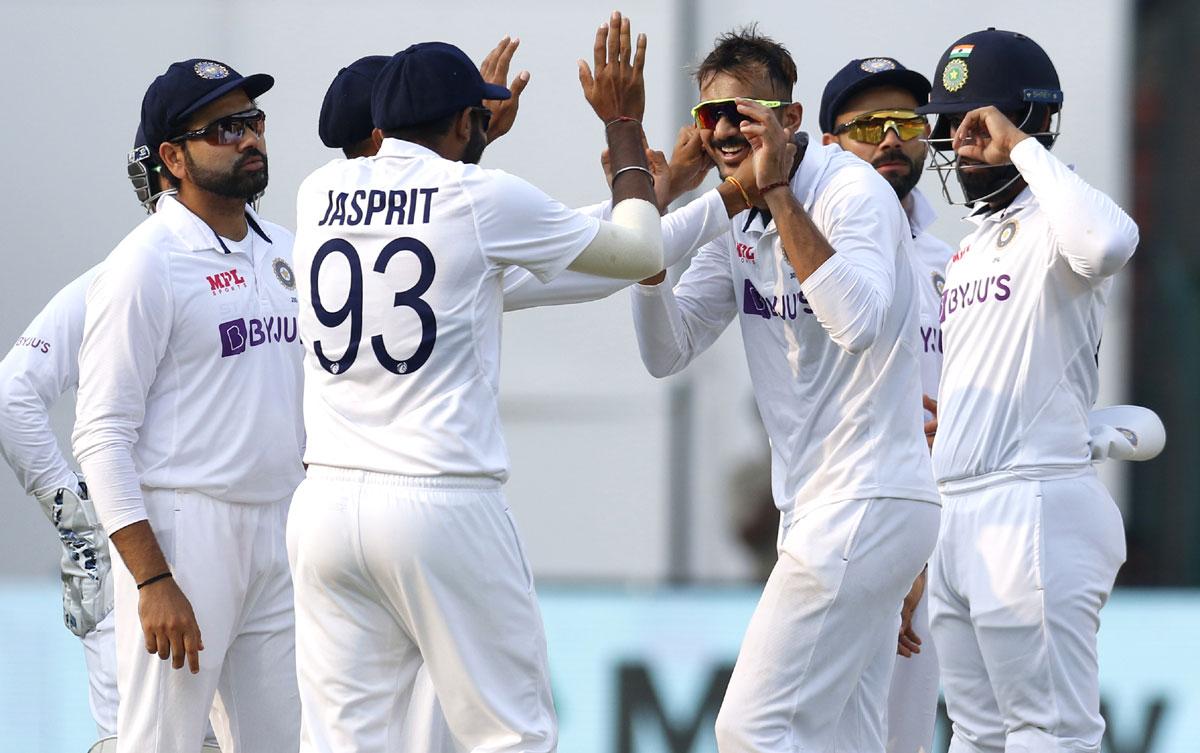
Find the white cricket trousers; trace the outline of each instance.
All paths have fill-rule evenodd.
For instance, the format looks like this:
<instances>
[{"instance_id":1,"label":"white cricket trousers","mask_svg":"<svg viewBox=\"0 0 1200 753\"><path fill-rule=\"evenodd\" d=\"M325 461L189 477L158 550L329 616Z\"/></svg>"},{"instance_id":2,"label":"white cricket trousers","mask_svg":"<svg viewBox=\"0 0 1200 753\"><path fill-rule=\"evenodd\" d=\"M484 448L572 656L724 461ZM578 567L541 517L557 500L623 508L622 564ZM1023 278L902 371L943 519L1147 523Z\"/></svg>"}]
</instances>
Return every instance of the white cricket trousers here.
<instances>
[{"instance_id":1,"label":"white cricket trousers","mask_svg":"<svg viewBox=\"0 0 1200 753\"><path fill-rule=\"evenodd\" d=\"M953 729L951 753L1098 753L1105 725L1099 711L1097 636L1100 610L1107 600L1126 551L1121 513L1091 468L1083 475L1063 480L1033 481L1009 477L972 487L957 481L953 493L944 487L941 535L930 568L931 624L940 654L943 688Z\"/></svg>"},{"instance_id":2,"label":"white cricket trousers","mask_svg":"<svg viewBox=\"0 0 1200 753\"><path fill-rule=\"evenodd\" d=\"M884 753L883 716L894 662L902 600L930 556L937 533L939 510L937 504L903 499L882 498L828 503L800 510L783 537L780 555L752 617L715 725L719 753L828 753L835 750Z\"/></svg>"},{"instance_id":3,"label":"white cricket trousers","mask_svg":"<svg viewBox=\"0 0 1200 753\"><path fill-rule=\"evenodd\" d=\"M143 489L149 521L178 585L192 605L205 647L199 654L200 672L195 675L147 652L138 612L139 596L134 580L123 562L113 567L117 621L117 664L120 698L118 717L118 753L199 753L209 717L223 753L296 753L299 747L300 708L295 676L294 620L285 539L288 499L266 504L231 504L190 491ZM114 546L113 560L120 561Z\"/></svg>"},{"instance_id":4,"label":"white cricket trousers","mask_svg":"<svg viewBox=\"0 0 1200 753\"><path fill-rule=\"evenodd\" d=\"M416 676L425 665L448 724L460 750L493 753L548 753L557 747L557 723L551 699L544 633L530 568L498 481L474 477L409 477L313 465L294 496L288 528L288 548L295 580L298 676L303 710L301 750L305 753L423 753L432 747L405 732Z\"/></svg>"},{"instance_id":5,"label":"white cricket trousers","mask_svg":"<svg viewBox=\"0 0 1200 753\"><path fill-rule=\"evenodd\" d=\"M88 633L81 638L88 675L89 691L89 705L92 717L96 724L99 738L115 736L117 727L118 696L115 629L116 617L114 608Z\"/></svg>"},{"instance_id":6,"label":"white cricket trousers","mask_svg":"<svg viewBox=\"0 0 1200 753\"><path fill-rule=\"evenodd\" d=\"M936 645L931 635L928 612L929 588L927 579L926 588L913 614L912 625L914 631L922 641L920 653L909 657L896 655L888 699L885 727L887 753L931 753L936 726L939 683L939 663Z\"/></svg>"}]
</instances>

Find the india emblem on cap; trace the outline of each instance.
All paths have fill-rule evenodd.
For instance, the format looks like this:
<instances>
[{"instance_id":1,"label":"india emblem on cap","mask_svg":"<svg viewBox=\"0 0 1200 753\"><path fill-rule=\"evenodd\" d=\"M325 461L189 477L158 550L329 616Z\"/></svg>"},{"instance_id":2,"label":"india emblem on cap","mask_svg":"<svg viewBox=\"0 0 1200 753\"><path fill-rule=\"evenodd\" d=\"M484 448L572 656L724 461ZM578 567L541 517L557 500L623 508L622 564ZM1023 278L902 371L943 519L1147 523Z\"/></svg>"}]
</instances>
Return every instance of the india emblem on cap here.
<instances>
[{"instance_id":1,"label":"india emblem on cap","mask_svg":"<svg viewBox=\"0 0 1200 753\"><path fill-rule=\"evenodd\" d=\"M225 66L219 63L211 61L199 61L194 66L194 72L201 78L209 80L215 80L224 78L230 75L229 69Z\"/></svg>"},{"instance_id":2,"label":"india emblem on cap","mask_svg":"<svg viewBox=\"0 0 1200 753\"><path fill-rule=\"evenodd\" d=\"M860 68L867 73L879 73L884 71L896 69L896 62L890 59L877 57L863 60L860 65Z\"/></svg>"},{"instance_id":3,"label":"india emblem on cap","mask_svg":"<svg viewBox=\"0 0 1200 753\"><path fill-rule=\"evenodd\" d=\"M945 90L951 92L956 92L963 88L968 78L969 70L966 61L960 58L955 58L950 60L944 68L941 81Z\"/></svg>"}]
</instances>

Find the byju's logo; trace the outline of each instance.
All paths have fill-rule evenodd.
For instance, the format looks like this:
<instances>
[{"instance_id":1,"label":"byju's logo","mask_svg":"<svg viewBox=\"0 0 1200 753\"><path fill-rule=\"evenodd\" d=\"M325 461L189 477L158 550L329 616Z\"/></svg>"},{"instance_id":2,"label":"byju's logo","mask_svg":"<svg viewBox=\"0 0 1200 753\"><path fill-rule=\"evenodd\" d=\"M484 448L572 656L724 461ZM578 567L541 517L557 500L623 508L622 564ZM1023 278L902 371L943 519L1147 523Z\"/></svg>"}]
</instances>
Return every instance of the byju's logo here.
<instances>
[{"instance_id":1,"label":"byju's logo","mask_svg":"<svg viewBox=\"0 0 1200 753\"><path fill-rule=\"evenodd\" d=\"M770 300L761 295L747 278L744 282L743 299L743 314L759 316L768 320L774 317L790 320L795 320L801 313L808 314L813 313L802 291L786 294L782 298L773 295Z\"/></svg>"},{"instance_id":2,"label":"byju's logo","mask_svg":"<svg viewBox=\"0 0 1200 753\"><path fill-rule=\"evenodd\" d=\"M245 352L248 347L255 347L265 343L280 342L293 343L297 338L297 318L276 316L263 319L237 319L219 324L219 333L222 349L222 358L238 355Z\"/></svg>"},{"instance_id":3,"label":"byju's logo","mask_svg":"<svg viewBox=\"0 0 1200 753\"><path fill-rule=\"evenodd\" d=\"M214 275L206 276L212 295L216 295L231 292L236 289L246 287L246 282L244 278L240 276L236 268L224 272L220 272Z\"/></svg>"}]
</instances>

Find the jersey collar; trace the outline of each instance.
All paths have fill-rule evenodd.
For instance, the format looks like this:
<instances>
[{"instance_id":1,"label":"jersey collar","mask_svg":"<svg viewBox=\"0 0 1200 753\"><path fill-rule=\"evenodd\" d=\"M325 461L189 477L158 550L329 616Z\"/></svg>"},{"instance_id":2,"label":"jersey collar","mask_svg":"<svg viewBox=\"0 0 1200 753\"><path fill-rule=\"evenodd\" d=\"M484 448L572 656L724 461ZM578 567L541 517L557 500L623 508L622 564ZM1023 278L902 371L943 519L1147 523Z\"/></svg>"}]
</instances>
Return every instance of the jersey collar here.
<instances>
[{"instance_id":1,"label":"jersey collar","mask_svg":"<svg viewBox=\"0 0 1200 753\"><path fill-rule=\"evenodd\" d=\"M937 220L937 215L932 205L919 189L914 187L907 196L909 206L904 207L909 221L912 236L915 238L927 230Z\"/></svg>"},{"instance_id":2,"label":"jersey collar","mask_svg":"<svg viewBox=\"0 0 1200 753\"><path fill-rule=\"evenodd\" d=\"M801 131L796 133L793 139L801 153L801 163L790 178L790 188L807 212L811 207L818 182L824 173L829 161L829 147L814 145L806 132ZM751 208L745 221L742 232L751 232L753 223L756 218L760 220L764 232L773 226L773 219L768 211Z\"/></svg>"},{"instance_id":3,"label":"jersey collar","mask_svg":"<svg viewBox=\"0 0 1200 753\"><path fill-rule=\"evenodd\" d=\"M1001 210L992 212L986 204L979 205L964 218L978 227L990 222L995 223L1002 222L1014 215L1026 209L1034 203L1035 198L1030 188L1026 186L1010 204Z\"/></svg>"},{"instance_id":4,"label":"jersey collar","mask_svg":"<svg viewBox=\"0 0 1200 753\"><path fill-rule=\"evenodd\" d=\"M419 157L444 159L434 151L424 146L408 141L390 137L384 139L376 156L377 158L390 157L410 158Z\"/></svg>"},{"instance_id":5,"label":"jersey collar","mask_svg":"<svg viewBox=\"0 0 1200 753\"><path fill-rule=\"evenodd\" d=\"M173 196L167 195L160 198L156 206L156 216L162 216L172 231L185 247L194 252L211 250L231 254L230 250L215 231ZM257 213L248 205L244 208L246 219L251 232L256 234L269 244L273 243L262 227L261 221Z\"/></svg>"}]
</instances>

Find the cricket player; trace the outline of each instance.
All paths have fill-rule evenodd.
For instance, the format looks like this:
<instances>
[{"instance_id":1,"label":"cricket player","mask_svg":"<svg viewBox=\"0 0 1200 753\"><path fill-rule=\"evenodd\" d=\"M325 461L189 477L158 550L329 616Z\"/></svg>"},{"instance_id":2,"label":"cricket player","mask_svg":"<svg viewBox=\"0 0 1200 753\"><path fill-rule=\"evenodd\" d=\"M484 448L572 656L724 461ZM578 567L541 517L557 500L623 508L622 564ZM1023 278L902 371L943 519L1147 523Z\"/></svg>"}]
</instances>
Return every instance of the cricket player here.
<instances>
[{"instance_id":1,"label":"cricket player","mask_svg":"<svg viewBox=\"0 0 1200 753\"><path fill-rule=\"evenodd\" d=\"M953 728L952 751L1099 751L1105 725L1099 713L1097 634L1100 613L1126 554L1121 514L1092 468L1088 416L1098 390L1097 352L1111 279L1130 259L1138 243L1137 225L1108 197L1097 191L1049 152L1056 135L1051 125L1064 97L1052 60L1031 38L1012 32L989 29L964 36L945 51L935 72L930 102L917 110L938 115L932 142L949 164L973 210L968 218L977 228L961 242L948 267L941 307L944 357L933 464L944 506L940 535L929 574L931 629L940 654L942 683Z\"/></svg>"},{"instance_id":2,"label":"cricket player","mask_svg":"<svg viewBox=\"0 0 1200 753\"><path fill-rule=\"evenodd\" d=\"M922 432L920 369L918 354L919 279L910 261L913 235L893 189L870 165L838 148L789 137L800 125L803 107L791 101L796 67L784 47L750 29L722 35L697 71L701 102L693 109L708 151L724 178L747 160L753 160L756 181L742 187L755 208L733 219L729 235L703 247L674 289L659 279L634 288L634 316L643 362L655 377L677 372L713 342L735 316L739 320L759 410L772 443L773 495L781 512L781 553L750 623L715 728L721 752L831 750L837 741L856 751L884 751L882 716L895 654L901 601L933 550L939 509ZM852 740L838 736L839 718L856 734Z\"/></svg>"},{"instance_id":3,"label":"cricket player","mask_svg":"<svg viewBox=\"0 0 1200 753\"><path fill-rule=\"evenodd\" d=\"M305 413L310 432L308 476L295 495L287 537L296 587L298 674L304 706L302 751L382 751L391 749L420 665L426 665L454 738L466 750L553 751L557 735L546 665L545 642L529 567L500 489L508 468L495 405L503 270L516 264L549 281L567 268L633 280L653 275L663 264L660 223L642 144L644 35L633 46L629 21L616 13L596 34L594 71L581 63L581 83L607 134L613 168L613 222L603 222L569 210L512 175L475 167L487 143L488 100L509 99L509 89L485 82L471 60L453 45L424 42L394 55L377 77L372 100L372 121L384 138L375 158L334 162L309 175L299 191L297 255L302 340L307 347Z\"/></svg>"},{"instance_id":4,"label":"cricket player","mask_svg":"<svg viewBox=\"0 0 1200 753\"><path fill-rule=\"evenodd\" d=\"M819 119L823 144L834 144L870 163L893 188L907 217L912 238L912 262L918 273L917 293L920 303L918 348L924 406L935 409L941 366L941 339L939 311L945 268L953 249L927 231L936 218L933 208L917 187L927 152L923 139L930 134L926 117L914 111L927 102L931 85L924 76L889 57L870 57L851 60L827 83L822 98ZM886 748L889 753L928 753L932 748L938 697L938 667L936 649L929 637L925 570L921 571L905 600L902 612L898 651L888 696L886 719ZM936 413L927 412L925 431L930 444L936 427Z\"/></svg>"},{"instance_id":5,"label":"cricket player","mask_svg":"<svg viewBox=\"0 0 1200 753\"><path fill-rule=\"evenodd\" d=\"M149 153L156 155L177 195L159 198L156 212L125 238L103 263L87 294L74 444L100 519L113 545L119 691L118 753L173 753L198 749L209 714L222 750L291 753L298 749L299 705L295 681L292 594L283 532L290 496L302 476L303 429L299 411L301 350L297 343L295 279L290 267L291 237L287 230L259 218L246 204L268 184L265 116L254 101L274 83L265 73L246 77L210 58L174 62L146 91L141 123Z\"/></svg>"}]
</instances>

